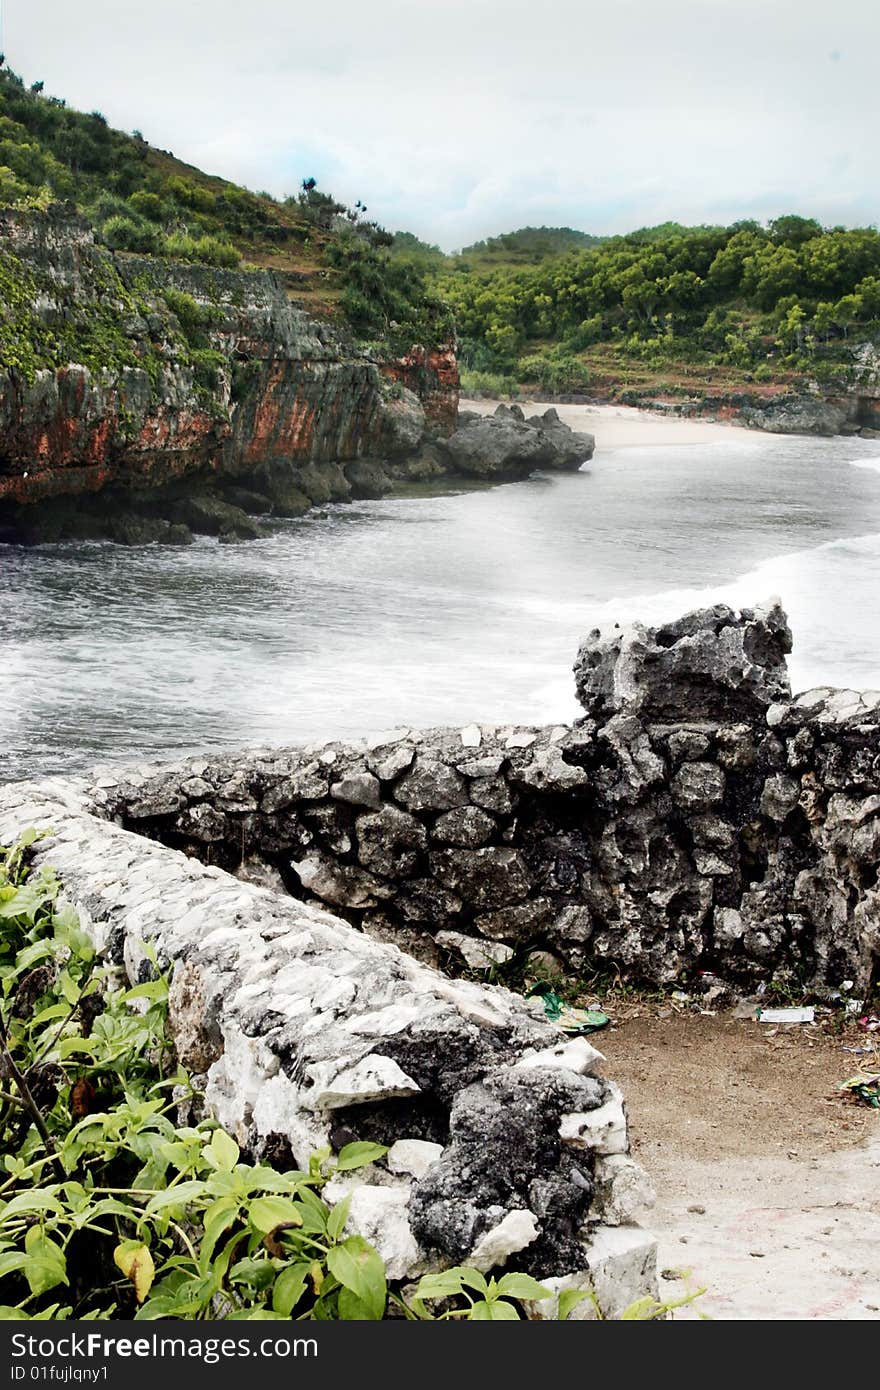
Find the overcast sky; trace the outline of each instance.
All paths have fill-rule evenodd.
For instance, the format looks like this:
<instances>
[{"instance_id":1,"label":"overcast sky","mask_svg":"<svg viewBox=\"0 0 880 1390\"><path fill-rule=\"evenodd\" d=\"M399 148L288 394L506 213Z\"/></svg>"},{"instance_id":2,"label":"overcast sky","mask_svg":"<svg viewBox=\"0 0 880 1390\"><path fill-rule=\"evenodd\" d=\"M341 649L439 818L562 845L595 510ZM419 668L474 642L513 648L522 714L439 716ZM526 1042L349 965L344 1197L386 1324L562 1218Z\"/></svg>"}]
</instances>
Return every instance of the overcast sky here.
<instances>
[{"instance_id":1,"label":"overcast sky","mask_svg":"<svg viewBox=\"0 0 880 1390\"><path fill-rule=\"evenodd\" d=\"M846 225L880 221L878 178L880 5L874 0L432 0L133 0L2 0L6 58L14 69L80 108L102 110L118 128L139 128L150 141L213 173L283 196L310 175L347 203L360 197L383 225L408 229L448 249L524 224L570 225L594 232L622 231L672 218L691 223L796 211Z\"/></svg>"}]
</instances>

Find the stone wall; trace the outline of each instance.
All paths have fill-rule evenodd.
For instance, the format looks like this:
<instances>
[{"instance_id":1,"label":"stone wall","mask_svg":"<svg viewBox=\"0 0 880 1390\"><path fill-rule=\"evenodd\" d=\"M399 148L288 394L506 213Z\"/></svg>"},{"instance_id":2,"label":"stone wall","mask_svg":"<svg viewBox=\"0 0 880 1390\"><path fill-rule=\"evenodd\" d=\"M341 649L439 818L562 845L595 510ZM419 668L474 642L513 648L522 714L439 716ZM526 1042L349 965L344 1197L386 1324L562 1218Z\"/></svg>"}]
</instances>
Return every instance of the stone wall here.
<instances>
[{"instance_id":1,"label":"stone wall","mask_svg":"<svg viewBox=\"0 0 880 1390\"><path fill-rule=\"evenodd\" d=\"M376 1243L395 1282L460 1261L488 1270L507 1264L548 1279L553 1287L593 1287L605 1316L615 1317L634 1298L656 1292L655 1244L631 1219L650 1196L642 1173L629 1157L626 1121L620 1091L597 1073L602 1057L585 1039L568 1040L544 1020L540 1007L501 989L448 979L389 945L376 942L319 907L248 884L91 815L85 785L54 780L40 786L13 784L0 791L0 842L10 843L29 825L52 830L37 846L37 863L54 867L99 950L138 983L151 976L148 943L171 974L170 1024L181 1060L202 1082L208 1107L250 1152L282 1166L300 1166L314 1148L368 1139L391 1145L386 1158L324 1189L331 1203L352 1192L349 1226ZM553 1317L554 1298L532 1307L534 1317ZM593 1316L592 1304L583 1303L575 1316Z\"/></svg>"},{"instance_id":2,"label":"stone wall","mask_svg":"<svg viewBox=\"0 0 880 1390\"><path fill-rule=\"evenodd\" d=\"M548 729L476 726L423 732L401 730L366 741L193 758L171 767L107 775L91 793L98 813L193 856L332 909L377 940L394 942L430 962L484 969L541 951L543 961L576 973L617 968L648 984L668 984L707 969L746 986L775 974L818 987L836 987L847 978L863 993L875 977L880 946L880 692L811 691L792 700L784 663L791 636L779 607L737 615L720 606L654 631L638 627L590 637L579 655L576 681L588 715L573 726Z\"/></svg>"}]
</instances>

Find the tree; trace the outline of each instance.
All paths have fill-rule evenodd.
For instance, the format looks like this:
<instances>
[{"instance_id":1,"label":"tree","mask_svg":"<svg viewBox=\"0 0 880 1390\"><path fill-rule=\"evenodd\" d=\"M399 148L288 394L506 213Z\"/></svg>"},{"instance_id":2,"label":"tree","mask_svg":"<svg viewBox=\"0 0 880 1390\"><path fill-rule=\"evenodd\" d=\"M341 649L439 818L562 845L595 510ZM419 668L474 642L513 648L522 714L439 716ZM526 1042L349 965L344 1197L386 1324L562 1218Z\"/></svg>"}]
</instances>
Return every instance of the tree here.
<instances>
[{"instance_id":1,"label":"tree","mask_svg":"<svg viewBox=\"0 0 880 1390\"><path fill-rule=\"evenodd\" d=\"M797 248L815 237L821 236L823 231L821 224L814 219L788 213L770 221L769 226L770 237L775 243Z\"/></svg>"}]
</instances>

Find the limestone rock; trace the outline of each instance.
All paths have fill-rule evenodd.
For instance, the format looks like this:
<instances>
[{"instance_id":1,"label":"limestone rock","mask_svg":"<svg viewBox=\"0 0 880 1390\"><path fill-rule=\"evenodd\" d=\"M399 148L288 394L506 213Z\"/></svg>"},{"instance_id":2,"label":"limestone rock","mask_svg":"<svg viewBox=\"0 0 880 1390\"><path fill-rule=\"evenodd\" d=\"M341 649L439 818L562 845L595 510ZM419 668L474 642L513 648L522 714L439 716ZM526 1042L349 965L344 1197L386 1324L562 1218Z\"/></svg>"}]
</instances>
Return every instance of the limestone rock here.
<instances>
[{"instance_id":1,"label":"limestone rock","mask_svg":"<svg viewBox=\"0 0 880 1390\"><path fill-rule=\"evenodd\" d=\"M414 1139L399 1139L390 1147L385 1160L390 1171L396 1174L408 1174L417 1179L421 1179L427 1172L429 1168L441 1158L444 1147L440 1144Z\"/></svg>"},{"instance_id":2,"label":"limestone rock","mask_svg":"<svg viewBox=\"0 0 880 1390\"><path fill-rule=\"evenodd\" d=\"M345 464L343 471L351 491L351 497L356 500L365 500L378 499L388 494L393 489L393 483L380 462L374 460L356 459Z\"/></svg>"},{"instance_id":3,"label":"limestone rock","mask_svg":"<svg viewBox=\"0 0 880 1390\"><path fill-rule=\"evenodd\" d=\"M791 635L785 614L776 599L738 614L722 603L693 613L666 625L652 629L636 623L603 635L597 628L580 649L575 666L577 696L587 712L603 719L625 708L650 719L683 722L705 719L732 722L756 716L775 702L791 698L785 656L791 649Z\"/></svg>"},{"instance_id":4,"label":"limestone rock","mask_svg":"<svg viewBox=\"0 0 880 1390\"><path fill-rule=\"evenodd\" d=\"M415 747L411 744L404 741L391 745L380 746L367 756L366 763L369 770L382 781L392 781L411 766L415 755Z\"/></svg>"},{"instance_id":5,"label":"limestone rock","mask_svg":"<svg viewBox=\"0 0 880 1390\"><path fill-rule=\"evenodd\" d=\"M529 1049L515 1064L517 1068L529 1069L534 1068L556 1067L582 1075L594 1075L605 1058L603 1054L593 1047L584 1036L563 1040L551 1047L536 1051Z\"/></svg>"},{"instance_id":6,"label":"limestone rock","mask_svg":"<svg viewBox=\"0 0 880 1390\"><path fill-rule=\"evenodd\" d=\"M797 806L800 794L800 784L793 778L781 773L777 773L768 778L764 785L760 805L761 814L775 821L782 821Z\"/></svg>"},{"instance_id":7,"label":"limestone rock","mask_svg":"<svg viewBox=\"0 0 880 1390\"><path fill-rule=\"evenodd\" d=\"M409 1189L361 1184L351 1190L349 1213L344 1230L348 1234L358 1234L371 1243L384 1261L388 1280L399 1281L420 1273L423 1257L410 1228L407 1213L409 1198Z\"/></svg>"},{"instance_id":8,"label":"limestone rock","mask_svg":"<svg viewBox=\"0 0 880 1390\"><path fill-rule=\"evenodd\" d=\"M506 1213L498 1224L483 1234L476 1243L467 1260L469 1266L483 1272L504 1266L511 1256L523 1250L537 1238L539 1230L535 1217L530 1210L515 1209Z\"/></svg>"},{"instance_id":9,"label":"limestone rock","mask_svg":"<svg viewBox=\"0 0 880 1390\"><path fill-rule=\"evenodd\" d=\"M714 764L706 762L691 762L682 765L672 780L672 794L677 804L684 809L700 811L718 804L723 800L726 783L723 771Z\"/></svg>"},{"instance_id":10,"label":"limestone rock","mask_svg":"<svg viewBox=\"0 0 880 1390\"><path fill-rule=\"evenodd\" d=\"M476 850L452 849L432 852L429 858L432 872L440 882L477 911L486 912L521 900L527 896L531 883L527 867L518 851L506 848L490 847Z\"/></svg>"},{"instance_id":11,"label":"limestone rock","mask_svg":"<svg viewBox=\"0 0 880 1390\"><path fill-rule=\"evenodd\" d=\"M497 827L496 821L484 811L474 806L463 806L440 815L435 822L431 832L431 838L439 843L462 847L479 847L491 838Z\"/></svg>"},{"instance_id":12,"label":"limestone rock","mask_svg":"<svg viewBox=\"0 0 880 1390\"><path fill-rule=\"evenodd\" d=\"M366 908L375 907L378 901L391 895L393 891L390 886L355 866L342 864L326 855L312 854L301 860L292 862L291 866L300 878L303 887L325 902L338 906L356 908Z\"/></svg>"},{"instance_id":13,"label":"limestone rock","mask_svg":"<svg viewBox=\"0 0 880 1390\"><path fill-rule=\"evenodd\" d=\"M395 784L394 798L411 811L417 812L450 810L467 804L469 798L466 781L455 769L444 762L419 754L413 767Z\"/></svg>"},{"instance_id":14,"label":"limestone rock","mask_svg":"<svg viewBox=\"0 0 880 1390\"><path fill-rule=\"evenodd\" d=\"M528 1318L536 1320L557 1319L559 1294L567 1290L583 1290L592 1295L578 1303L569 1315L569 1321L607 1319L619 1319L630 1305L643 1298L658 1298L657 1243L650 1235L635 1227L603 1225L593 1229L582 1251L588 1268L557 1277L545 1277L540 1281L554 1292L550 1299L525 1304Z\"/></svg>"},{"instance_id":15,"label":"limestone rock","mask_svg":"<svg viewBox=\"0 0 880 1390\"><path fill-rule=\"evenodd\" d=\"M563 1144L578 1149L590 1149L601 1155L622 1154L628 1151L627 1127L623 1099L618 1087L611 1083L609 1099L599 1107L583 1114L570 1113L562 1116L559 1127L559 1134Z\"/></svg>"},{"instance_id":16,"label":"limestone rock","mask_svg":"<svg viewBox=\"0 0 880 1390\"><path fill-rule=\"evenodd\" d=\"M505 963L512 957L513 952L511 948L500 943L483 941L456 931L443 930L437 933L436 943L444 949L457 952L470 968L476 970L488 970L497 965Z\"/></svg>"},{"instance_id":17,"label":"limestone rock","mask_svg":"<svg viewBox=\"0 0 880 1390\"><path fill-rule=\"evenodd\" d=\"M367 870L390 878L410 876L416 869L420 854L427 846L428 836L424 826L413 816L392 805L386 804L378 812L358 816L356 823L359 861Z\"/></svg>"},{"instance_id":18,"label":"limestone rock","mask_svg":"<svg viewBox=\"0 0 880 1390\"><path fill-rule=\"evenodd\" d=\"M524 477L537 468L573 471L593 456L595 441L592 435L575 433L559 419L557 412L551 409L534 422L526 422L521 413L501 405L492 416L469 416L450 437L443 441L443 449L456 472L479 477Z\"/></svg>"},{"instance_id":19,"label":"limestone rock","mask_svg":"<svg viewBox=\"0 0 880 1390\"><path fill-rule=\"evenodd\" d=\"M330 794L335 798L355 805L378 808L381 803L381 790L378 778L367 772L352 772L337 782L330 784Z\"/></svg>"},{"instance_id":20,"label":"limestone rock","mask_svg":"<svg viewBox=\"0 0 880 1390\"><path fill-rule=\"evenodd\" d=\"M594 1169L595 1186L594 1205L590 1214L592 1219L613 1226L627 1225L643 1217L656 1202L656 1193L646 1172L627 1154L612 1154L597 1157Z\"/></svg>"}]
</instances>

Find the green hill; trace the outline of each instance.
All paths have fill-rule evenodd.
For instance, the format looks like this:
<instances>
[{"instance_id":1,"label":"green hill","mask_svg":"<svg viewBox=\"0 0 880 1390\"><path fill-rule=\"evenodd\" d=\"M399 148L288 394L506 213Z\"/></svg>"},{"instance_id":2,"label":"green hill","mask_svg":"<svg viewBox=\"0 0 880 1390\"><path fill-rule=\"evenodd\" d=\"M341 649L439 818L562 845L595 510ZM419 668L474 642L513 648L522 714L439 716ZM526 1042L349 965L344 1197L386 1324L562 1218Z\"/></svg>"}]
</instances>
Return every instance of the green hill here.
<instances>
[{"instance_id":1,"label":"green hill","mask_svg":"<svg viewBox=\"0 0 880 1390\"><path fill-rule=\"evenodd\" d=\"M750 220L725 227L664 224L545 258L536 265L448 263L435 279L438 292L452 304L458 329L466 388L510 389L519 385L548 392L604 394L619 387L689 393L716 385L728 390L755 382L789 386L810 379L845 387L858 369L859 346L880 335L880 235L875 228L825 228L811 219L788 214L764 226Z\"/></svg>"},{"instance_id":2,"label":"green hill","mask_svg":"<svg viewBox=\"0 0 880 1390\"><path fill-rule=\"evenodd\" d=\"M451 259L454 263L465 264L474 269L536 264L570 251L600 244L605 239L568 227L526 227L477 242L464 248Z\"/></svg>"},{"instance_id":3,"label":"green hill","mask_svg":"<svg viewBox=\"0 0 880 1390\"><path fill-rule=\"evenodd\" d=\"M281 202L205 173L148 144L138 132L128 134L112 129L100 112L81 113L45 93L41 82L29 86L6 65L0 67L0 205L48 206L53 201L71 201L92 221L98 239L113 250L230 268L243 264L275 271L285 281L290 297L318 316L327 316L351 328L357 337L405 351L413 342L434 341L450 332L448 317L426 286L420 266L395 261L389 254L392 236L366 219L360 207L349 210L306 180L297 194Z\"/></svg>"}]
</instances>

